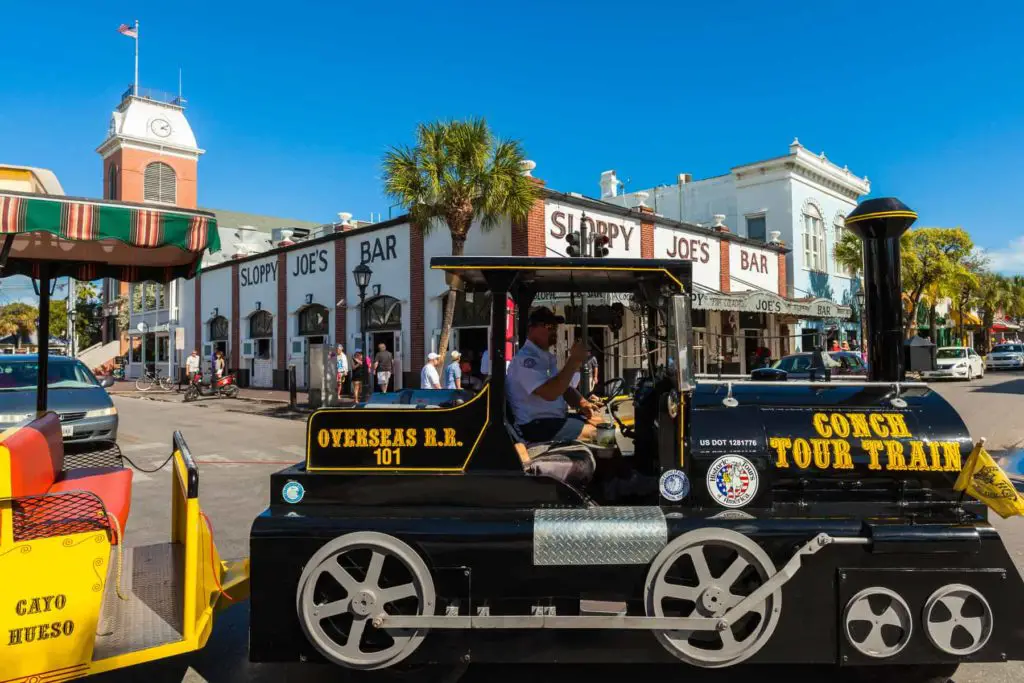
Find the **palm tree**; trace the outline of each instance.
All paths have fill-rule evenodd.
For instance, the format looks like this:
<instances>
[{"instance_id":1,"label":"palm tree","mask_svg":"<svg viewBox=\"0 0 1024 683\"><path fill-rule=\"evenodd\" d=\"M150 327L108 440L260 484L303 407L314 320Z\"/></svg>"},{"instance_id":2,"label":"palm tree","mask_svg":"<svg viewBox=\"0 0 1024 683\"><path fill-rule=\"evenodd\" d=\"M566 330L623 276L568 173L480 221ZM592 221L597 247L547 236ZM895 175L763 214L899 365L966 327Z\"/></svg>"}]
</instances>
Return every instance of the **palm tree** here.
<instances>
[{"instance_id":1,"label":"palm tree","mask_svg":"<svg viewBox=\"0 0 1024 683\"><path fill-rule=\"evenodd\" d=\"M520 141L496 139L483 118L464 121L436 122L418 125L416 145L391 148L384 157L385 192L409 212L414 229L421 229L425 235L442 223L448 226L452 244L452 256L462 255L471 225L478 220L483 230L493 228L505 214L515 221L523 221L540 193L538 185L522 173L522 165L525 160ZM456 304L456 292L461 286L456 277L449 284L437 354L443 357L446 353Z\"/></svg>"},{"instance_id":2,"label":"palm tree","mask_svg":"<svg viewBox=\"0 0 1024 683\"><path fill-rule=\"evenodd\" d=\"M996 312L1005 307L1011 298L1007 278L996 273L987 272L982 275L978 295L978 306L982 313L983 341L983 351L987 351L990 345L990 331L993 324Z\"/></svg>"},{"instance_id":3,"label":"palm tree","mask_svg":"<svg viewBox=\"0 0 1024 683\"><path fill-rule=\"evenodd\" d=\"M20 348L21 339L30 336L36 329L36 321L39 317L37 308L25 303L17 302L0 307L0 336L15 335L15 347Z\"/></svg>"}]
</instances>

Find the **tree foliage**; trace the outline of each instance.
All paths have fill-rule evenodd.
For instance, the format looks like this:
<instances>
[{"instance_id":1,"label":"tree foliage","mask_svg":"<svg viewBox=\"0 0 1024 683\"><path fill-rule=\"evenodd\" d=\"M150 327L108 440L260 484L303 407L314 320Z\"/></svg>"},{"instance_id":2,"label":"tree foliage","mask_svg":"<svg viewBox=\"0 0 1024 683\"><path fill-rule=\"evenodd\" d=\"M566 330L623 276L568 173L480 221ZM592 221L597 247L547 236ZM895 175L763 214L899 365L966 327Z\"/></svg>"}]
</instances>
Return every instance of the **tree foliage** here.
<instances>
[{"instance_id":1,"label":"tree foliage","mask_svg":"<svg viewBox=\"0 0 1024 683\"><path fill-rule=\"evenodd\" d=\"M968 233L961 228L922 227L905 232L901 237L901 271L902 289L905 305L904 315L905 335L910 336L918 322L917 311L922 301L927 302L931 308L942 298L953 294L951 287L965 271L968 261L974 250L974 245ZM859 275L863 275L863 253L861 239L848 230L833 250L836 262Z\"/></svg>"},{"instance_id":2,"label":"tree foliage","mask_svg":"<svg viewBox=\"0 0 1024 683\"><path fill-rule=\"evenodd\" d=\"M15 346L20 347L21 339L27 337L36 331L38 315L38 308L22 302L16 302L0 306L0 336L5 336L15 335Z\"/></svg>"},{"instance_id":3,"label":"tree foliage","mask_svg":"<svg viewBox=\"0 0 1024 683\"><path fill-rule=\"evenodd\" d=\"M498 224L505 215L516 221L524 220L540 192L538 185L523 175L522 163L525 159L520 141L497 139L483 118L463 121L445 121L419 124L415 145L394 147L387 152L383 161L385 192L408 211L414 226L425 234L442 224L447 226L452 241L452 255L463 255L466 238L474 222L479 222L481 229L487 230ZM447 295L438 352L443 357L446 353L455 309L457 281L453 281Z\"/></svg>"}]
</instances>

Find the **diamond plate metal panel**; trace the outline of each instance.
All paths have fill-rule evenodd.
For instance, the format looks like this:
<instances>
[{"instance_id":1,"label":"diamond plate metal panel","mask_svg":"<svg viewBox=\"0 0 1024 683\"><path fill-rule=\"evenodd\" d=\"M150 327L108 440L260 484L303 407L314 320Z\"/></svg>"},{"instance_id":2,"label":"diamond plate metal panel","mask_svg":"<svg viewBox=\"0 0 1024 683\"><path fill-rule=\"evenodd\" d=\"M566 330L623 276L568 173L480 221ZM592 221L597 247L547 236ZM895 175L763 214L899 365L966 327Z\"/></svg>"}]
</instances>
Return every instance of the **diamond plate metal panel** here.
<instances>
[{"instance_id":1,"label":"diamond plate metal panel","mask_svg":"<svg viewBox=\"0 0 1024 683\"><path fill-rule=\"evenodd\" d=\"M578 509L544 509L535 511L534 526L533 557L534 565L618 565L647 564L667 545L667 524L662 510L657 507L595 507Z\"/></svg>"}]
</instances>

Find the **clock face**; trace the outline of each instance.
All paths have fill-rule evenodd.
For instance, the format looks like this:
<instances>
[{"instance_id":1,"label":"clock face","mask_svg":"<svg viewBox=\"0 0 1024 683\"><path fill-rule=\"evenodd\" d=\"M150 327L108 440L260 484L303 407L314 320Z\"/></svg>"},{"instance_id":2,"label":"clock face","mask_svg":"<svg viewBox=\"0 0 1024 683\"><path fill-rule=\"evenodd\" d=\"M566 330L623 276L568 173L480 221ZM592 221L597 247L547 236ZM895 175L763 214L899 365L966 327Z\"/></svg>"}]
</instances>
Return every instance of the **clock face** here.
<instances>
[{"instance_id":1,"label":"clock face","mask_svg":"<svg viewBox=\"0 0 1024 683\"><path fill-rule=\"evenodd\" d=\"M161 137L166 137L170 135L172 131L170 123L166 120L158 117L151 122L150 127L154 134Z\"/></svg>"}]
</instances>

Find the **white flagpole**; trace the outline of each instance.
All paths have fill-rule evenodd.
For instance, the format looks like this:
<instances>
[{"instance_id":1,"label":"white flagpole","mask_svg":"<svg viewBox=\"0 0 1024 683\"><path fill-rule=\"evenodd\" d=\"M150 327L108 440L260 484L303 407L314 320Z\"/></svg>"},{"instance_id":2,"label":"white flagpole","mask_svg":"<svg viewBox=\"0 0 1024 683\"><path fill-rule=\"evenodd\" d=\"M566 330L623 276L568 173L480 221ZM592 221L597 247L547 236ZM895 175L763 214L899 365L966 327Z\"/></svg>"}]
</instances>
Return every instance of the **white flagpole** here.
<instances>
[{"instance_id":1,"label":"white flagpole","mask_svg":"<svg viewBox=\"0 0 1024 683\"><path fill-rule=\"evenodd\" d=\"M135 22L135 53L134 76L134 95L138 97L139 71L138 63L139 55L139 23L137 19Z\"/></svg>"}]
</instances>

